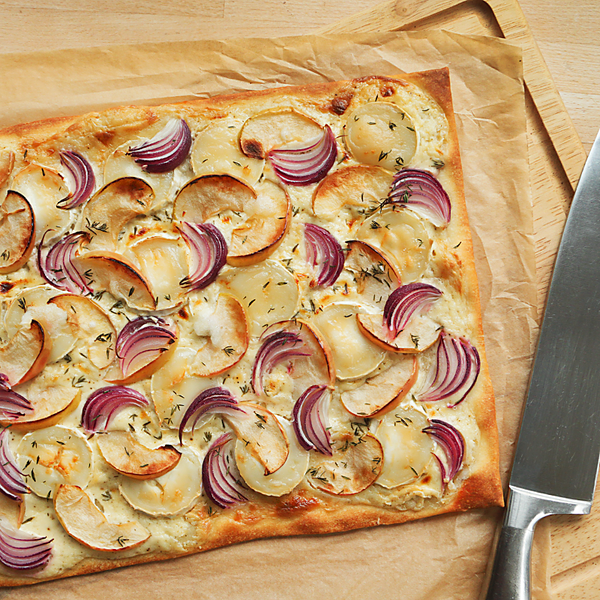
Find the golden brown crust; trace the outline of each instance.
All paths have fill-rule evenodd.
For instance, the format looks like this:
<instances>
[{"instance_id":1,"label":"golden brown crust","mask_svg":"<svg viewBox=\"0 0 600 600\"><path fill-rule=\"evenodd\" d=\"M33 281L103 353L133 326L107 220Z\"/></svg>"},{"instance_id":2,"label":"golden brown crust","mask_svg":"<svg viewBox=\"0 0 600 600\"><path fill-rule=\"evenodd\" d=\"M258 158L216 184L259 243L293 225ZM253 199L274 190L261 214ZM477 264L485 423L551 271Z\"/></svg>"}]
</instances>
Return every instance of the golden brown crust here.
<instances>
[{"instance_id":1,"label":"golden brown crust","mask_svg":"<svg viewBox=\"0 0 600 600\"><path fill-rule=\"evenodd\" d=\"M447 278L473 309L474 336L472 340L481 355L481 371L474 393L476 400L470 405L479 430L477 450L467 476L459 481L457 491L444 497L442 501L422 501L414 510L407 508L401 510L358 503L305 487L278 498L265 497L261 504L249 503L210 515L202 505L197 505L184 518L195 527L197 544L175 552L149 552L142 555L106 559L86 558L52 579L101 571L118 567L171 558L263 537L329 533L378 525L400 523L440 514L504 504L498 469L498 445L494 397L486 360L477 281L464 192L456 126L452 104L448 68L404 75L397 78L372 76L350 81L242 93L160 107L121 107L78 117L65 117L14 126L0 132L0 140L16 154L18 164L25 150L35 153L37 148L52 146L52 142L66 135L70 140L84 138L102 155L132 135L154 124L166 115L198 113L213 119L226 115L233 105L240 102L255 109L266 102L270 108L277 108L283 102L291 103L294 109L308 103L320 114L346 118L357 96L365 85L377 85L379 97L384 99L394 95L394 86L415 84L434 98L445 113L449 128L445 167L446 181L453 204L451 239L458 241L437 264L445 273ZM0 586L32 584L39 580L17 575L13 577L0 576ZM291 217L289 213L286 220L286 231ZM452 279L457 271L462 276ZM241 259L235 264L247 264Z\"/></svg>"}]
</instances>

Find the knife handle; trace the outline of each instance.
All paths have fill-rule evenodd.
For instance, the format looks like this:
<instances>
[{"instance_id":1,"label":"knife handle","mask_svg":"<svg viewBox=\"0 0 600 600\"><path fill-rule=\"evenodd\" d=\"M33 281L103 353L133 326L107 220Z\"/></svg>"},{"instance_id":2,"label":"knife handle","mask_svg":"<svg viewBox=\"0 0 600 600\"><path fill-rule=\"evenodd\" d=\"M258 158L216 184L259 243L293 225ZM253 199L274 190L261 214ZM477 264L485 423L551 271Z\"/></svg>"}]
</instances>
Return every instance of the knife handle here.
<instances>
[{"instance_id":1,"label":"knife handle","mask_svg":"<svg viewBox=\"0 0 600 600\"><path fill-rule=\"evenodd\" d=\"M508 502L504 520L498 542L486 600L530 600L530 557L535 525L543 517L554 514L588 514L592 503L563 499L510 486Z\"/></svg>"}]
</instances>

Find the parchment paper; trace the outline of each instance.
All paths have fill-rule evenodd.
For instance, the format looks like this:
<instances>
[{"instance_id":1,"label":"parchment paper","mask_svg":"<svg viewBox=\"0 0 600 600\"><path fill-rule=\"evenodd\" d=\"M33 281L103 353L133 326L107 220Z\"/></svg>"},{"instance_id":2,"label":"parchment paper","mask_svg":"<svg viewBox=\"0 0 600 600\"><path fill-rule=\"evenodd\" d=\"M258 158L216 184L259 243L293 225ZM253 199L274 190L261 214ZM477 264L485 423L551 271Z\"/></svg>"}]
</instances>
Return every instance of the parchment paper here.
<instances>
[{"instance_id":1,"label":"parchment paper","mask_svg":"<svg viewBox=\"0 0 600 600\"><path fill-rule=\"evenodd\" d=\"M520 49L495 38L468 37L442 32L421 32L412 34L396 33L175 43L0 56L3 84L0 88L0 126L54 116L79 113L127 103L155 103L284 84L300 84L377 74L382 76L449 65L459 128L467 198L480 282L487 352L496 395L501 444L501 469L506 483L529 371L536 326L533 241ZM479 596L492 540L501 512L493 508L433 518L397 526L380 527L332 535L260 540L189 557L0 592L0 599L128 598L262 600L315 598L433 600L474 600ZM542 525L537 535L534 556L534 598L547 599L549 533Z\"/></svg>"}]
</instances>

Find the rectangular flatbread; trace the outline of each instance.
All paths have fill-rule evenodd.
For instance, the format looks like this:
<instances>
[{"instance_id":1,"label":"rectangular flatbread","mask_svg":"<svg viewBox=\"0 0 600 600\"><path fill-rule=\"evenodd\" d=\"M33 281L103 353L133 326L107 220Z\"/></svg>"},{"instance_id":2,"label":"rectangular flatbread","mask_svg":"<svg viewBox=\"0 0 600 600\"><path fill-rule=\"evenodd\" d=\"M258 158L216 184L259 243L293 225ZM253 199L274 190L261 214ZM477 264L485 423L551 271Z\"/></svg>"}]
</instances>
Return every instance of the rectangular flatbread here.
<instances>
[{"instance_id":1,"label":"rectangular flatbread","mask_svg":"<svg viewBox=\"0 0 600 600\"><path fill-rule=\"evenodd\" d=\"M0 298L2 306L0 365L0 585L20 585L175 557L261 537L333 532L408 521L449 512L502 505L494 398L486 361L477 282L447 68L427 72L258 91L155 107L121 107L81 116L41 121L0 130Z\"/></svg>"}]
</instances>

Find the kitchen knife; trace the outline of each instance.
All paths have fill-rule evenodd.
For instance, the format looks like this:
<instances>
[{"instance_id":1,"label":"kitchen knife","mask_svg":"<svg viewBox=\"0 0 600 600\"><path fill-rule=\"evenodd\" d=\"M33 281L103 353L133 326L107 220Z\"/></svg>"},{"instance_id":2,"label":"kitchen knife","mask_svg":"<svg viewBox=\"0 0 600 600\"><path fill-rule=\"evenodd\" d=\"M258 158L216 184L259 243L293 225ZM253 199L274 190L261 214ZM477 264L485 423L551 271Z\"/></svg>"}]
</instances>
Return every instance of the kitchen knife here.
<instances>
[{"instance_id":1,"label":"kitchen knife","mask_svg":"<svg viewBox=\"0 0 600 600\"><path fill-rule=\"evenodd\" d=\"M530 598L529 573L531 546L535 525L543 517L553 514L586 514L590 512L598 470L600 451L600 132L587 160L576 190L558 252L536 354L510 480L506 513L498 543L486 600L526 600Z\"/></svg>"}]
</instances>

